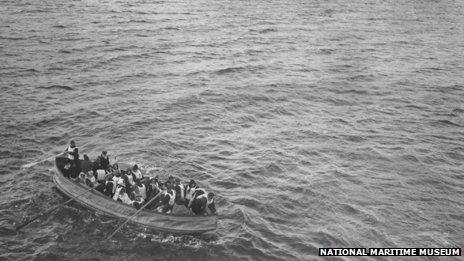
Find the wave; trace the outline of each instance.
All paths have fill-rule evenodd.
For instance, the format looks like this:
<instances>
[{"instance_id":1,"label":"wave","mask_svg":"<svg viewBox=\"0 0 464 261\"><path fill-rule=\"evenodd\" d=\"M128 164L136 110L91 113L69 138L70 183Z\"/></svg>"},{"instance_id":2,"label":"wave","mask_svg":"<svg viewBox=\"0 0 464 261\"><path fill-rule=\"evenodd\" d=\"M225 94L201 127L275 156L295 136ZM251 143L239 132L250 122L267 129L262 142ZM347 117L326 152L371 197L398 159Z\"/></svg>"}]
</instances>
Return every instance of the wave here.
<instances>
[{"instance_id":1,"label":"wave","mask_svg":"<svg viewBox=\"0 0 464 261\"><path fill-rule=\"evenodd\" d=\"M38 89L57 90L63 90L70 91L75 90L71 87L66 85L52 85L48 86L43 86L37 87Z\"/></svg>"},{"instance_id":2,"label":"wave","mask_svg":"<svg viewBox=\"0 0 464 261\"><path fill-rule=\"evenodd\" d=\"M349 89L347 90L331 89L329 90L335 93L342 94L350 94L365 95L369 94L369 92L364 90Z\"/></svg>"},{"instance_id":3,"label":"wave","mask_svg":"<svg viewBox=\"0 0 464 261\"><path fill-rule=\"evenodd\" d=\"M462 126L449 120L436 120L438 121L434 121L430 124L437 126L449 126L462 127Z\"/></svg>"},{"instance_id":4,"label":"wave","mask_svg":"<svg viewBox=\"0 0 464 261\"><path fill-rule=\"evenodd\" d=\"M273 28L268 28L259 30L255 29L250 29L250 32L258 32L260 34L264 34L273 32L277 32L277 29Z\"/></svg>"},{"instance_id":5,"label":"wave","mask_svg":"<svg viewBox=\"0 0 464 261\"><path fill-rule=\"evenodd\" d=\"M239 67L230 67L222 69L215 71L217 75L218 74L221 75L226 74L243 72L250 71L255 71L260 70L265 68L262 66L241 66Z\"/></svg>"}]
</instances>

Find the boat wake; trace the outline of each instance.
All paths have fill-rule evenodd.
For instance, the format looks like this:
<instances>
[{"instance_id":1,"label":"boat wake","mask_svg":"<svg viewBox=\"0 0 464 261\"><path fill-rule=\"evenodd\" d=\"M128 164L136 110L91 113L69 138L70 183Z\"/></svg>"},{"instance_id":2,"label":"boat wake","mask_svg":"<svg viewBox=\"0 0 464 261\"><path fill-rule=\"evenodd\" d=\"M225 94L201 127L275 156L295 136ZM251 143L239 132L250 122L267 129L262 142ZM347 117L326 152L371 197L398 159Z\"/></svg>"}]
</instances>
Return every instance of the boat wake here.
<instances>
[{"instance_id":1,"label":"boat wake","mask_svg":"<svg viewBox=\"0 0 464 261\"><path fill-rule=\"evenodd\" d=\"M161 233L142 233L144 232L136 234L136 239L143 239L150 242L162 244L166 246L174 246L184 248L198 249L203 248L209 246L213 244L214 246L216 240L203 237L199 237L187 235L177 235Z\"/></svg>"}]
</instances>

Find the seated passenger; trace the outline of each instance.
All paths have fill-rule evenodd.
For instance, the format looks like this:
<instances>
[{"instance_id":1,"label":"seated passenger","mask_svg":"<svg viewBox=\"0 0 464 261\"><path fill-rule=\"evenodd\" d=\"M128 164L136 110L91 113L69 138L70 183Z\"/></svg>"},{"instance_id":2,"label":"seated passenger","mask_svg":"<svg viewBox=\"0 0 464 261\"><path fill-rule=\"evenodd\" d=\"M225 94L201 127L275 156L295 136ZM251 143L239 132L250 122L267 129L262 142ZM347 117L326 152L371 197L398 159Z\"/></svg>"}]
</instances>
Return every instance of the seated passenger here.
<instances>
[{"instance_id":1,"label":"seated passenger","mask_svg":"<svg viewBox=\"0 0 464 261\"><path fill-rule=\"evenodd\" d=\"M210 212L210 214L217 214L216 209L214 201L214 196L215 196L213 192L209 192L207 196L207 206Z\"/></svg>"},{"instance_id":2,"label":"seated passenger","mask_svg":"<svg viewBox=\"0 0 464 261\"><path fill-rule=\"evenodd\" d=\"M113 174L112 179L113 187L112 192L113 196L116 190L116 188L120 179L121 180L124 182L124 181L121 177L121 172L119 171L114 171Z\"/></svg>"},{"instance_id":3,"label":"seated passenger","mask_svg":"<svg viewBox=\"0 0 464 261\"><path fill-rule=\"evenodd\" d=\"M190 201L193 197L193 193L194 194L197 187L196 183L193 179L189 182L188 186L185 187L185 191L184 196L185 194L185 199L184 203L187 208Z\"/></svg>"},{"instance_id":4,"label":"seated passenger","mask_svg":"<svg viewBox=\"0 0 464 261\"><path fill-rule=\"evenodd\" d=\"M181 205L183 205L185 201L185 187L181 182L179 178L176 178L175 181L175 185L174 189L176 193L176 198L175 200L176 204Z\"/></svg>"},{"instance_id":5,"label":"seated passenger","mask_svg":"<svg viewBox=\"0 0 464 261\"><path fill-rule=\"evenodd\" d=\"M109 168L109 172L113 174L114 175L116 175L116 173L120 173L122 171L119 168L118 164L116 163L115 163Z\"/></svg>"},{"instance_id":6,"label":"seated passenger","mask_svg":"<svg viewBox=\"0 0 464 261\"><path fill-rule=\"evenodd\" d=\"M151 185L154 190L156 188L158 191L160 188L160 182L157 175L154 177L149 178L150 185Z\"/></svg>"},{"instance_id":7,"label":"seated passenger","mask_svg":"<svg viewBox=\"0 0 464 261\"><path fill-rule=\"evenodd\" d=\"M140 192L142 199L143 202L145 202L147 198L147 190L145 184L140 180L136 180L136 186Z\"/></svg>"},{"instance_id":8,"label":"seated passenger","mask_svg":"<svg viewBox=\"0 0 464 261\"><path fill-rule=\"evenodd\" d=\"M206 195L204 193L194 198L190 207L189 206L189 211L191 211L196 215L206 215L208 214L207 209L209 209L213 215L214 214L216 213L216 209L214 203L214 193L211 192Z\"/></svg>"},{"instance_id":9,"label":"seated passenger","mask_svg":"<svg viewBox=\"0 0 464 261\"><path fill-rule=\"evenodd\" d=\"M93 164L90 160L88 156L85 153L83 157L84 158L81 164L81 172L87 173L89 171L93 170Z\"/></svg>"},{"instance_id":10,"label":"seated passenger","mask_svg":"<svg viewBox=\"0 0 464 261\"><path fill-rule=\"evenodd\" d=\"M187 209L190 209L192 204L195 199L202 195L206 196L206 191L204 189L197 187L196 186L195 190L192 195L189 201L188 202Z\"/></svg>"},{"instance_id":11,"label":"seated passenger","mask_svg":"<svg viewBox=\"0 0 464 261\"><path fill-rule=\"evenodd\" d=\"M162 185L161 190L162 195L160 196L160 200L158 208L157 207L158 212L160 212L170 214L172 211L174 205L175 197L175 192L172 188L172 184L167 183L167 185Z\"/></svg>"},{"instance_id":12,"label":"seated passenger","mask_svg":"<svg viewBox=\"0 0 464 261\"><path fill-rule=\"evenodd\" d=\"M118 200L120 194L123 188L125 189L125 183L123 179L121 178L119 179L118 180L116 184L116 188L114 193L113 194L113 200ZM125 193L125 190L124 191Z\"/></svg>"},{"instance_id":13,"label":"seated passenger","mask_svg":"<svg viewBox=\"0 0 464 261\"><path fill-rule=\"evenodd\" d=\"M163 201L166 196L167 191L166 186L164 183L160 182L158 183L159 189L159 191L157 195L158 196L157 200L153 201L155 202L155 206L157 209L161 206Z\"/></svg>"},{"instance_id":14,"label":"seated passenger","mask_svg":"<svg viewBox=\"0 0 464 261\"><path fill-rule=\"evenodd\" d=\"M71 175L73 170L72 168L72 164L69 162L68 162L64 165L63 170L63 172L62 170L64 177L69 178Z\"/></svg>"},{"instance_id":15,"label":"seated passenger","mask_svg":"<svg viewBox=\"0 0 464 261\"><path fill-rule=\"evenodd\" d=\"M102 151L101 155L97 158L94 164L94 170L99 169L108 170L110 166L109 158L107 155L107 151Z\"/></svg>"},{"instance_id":16,"label":"seated passenger","mask_svg":"<svg viewBox=\"0 0 464 261\"><path fill-rule=\"evenodd\" d=\"M144 177L143 176L140 169L139 169L137 164L135 164L132 169L132 172L134 176L135 181L136 180L140 180Z\"/></svg>"},{"instance_id":17,"label":"seated passenger","mask_svg":"<svg viewBox=\"0 0 464 261\"><path fill-rule=\"evenodd\" d=\"M133 200L133 204L136 209L138 209L142 206L144 201L143 200L142 193L138 186L136 185L134 185L132 189L132 193L131 198Z\"/></svg>"},{"instance_id":18,"label":"seated passenger","mask_svg":"<svg viewBox=\"0 0 464 261\"><path fill-rule=\"evenodd\" d=\"M109 174L105 176L105 180L99 183L95 189L103 194L107 196L112 197L113 193L113 185L114 187L113 179L113 175L111 174Z\"/></svg>"},{"instance_id":19,"label":"seated passenger","mask_svg":"<svg viewBox=\"0 0 464 261\"><path fill-rule=\"evenodd\" d=\"M150 178L145 180L145 182L147 197L146 201L150 201L152 199L160 193L160 190L158 181L157 176L154 178ZM157 203L159 202L159 199L151 202L147 207L148 209L152 209L157 207Z\"/></svg>"},{"instance_id":20,"label":"seated passenger","mask_svg":"<svg viewBox=\"0 0 464 261\"><path fill-rule=\"evenodd\" d=\"M96 173L96 177L97 181L101 183L102 182L104 182L107 174L105 170L101 169L98 169L94 172Z\"/></svg>"},{"instance_id":21,"label":"seated passenger","mask_svg":"<svg viewBox=\"0 0 464 261\"><path fill-rule=\"evenodd\" d=\"M84 174L81 178L85 184L89 186L90 187L95 187L99 184L98 183L93 172L94 171L89 171L85 173L82 174Z\"/></svg>"},{"instance_id":22,"label":"seated passenger","mask_svg":"<svg viewBox=\"0 0 464 261\"><path fill-rule=\"evenodd\" d=\"M125 174L123 178L124 178L127 184L131 186L135 185L135 179L134 175L130 169L129 169L124 172L124 174Z\"/></svg>"},{"instance_id":23,"label":"seated passenger","mask_svg":"<svg viewBox=\"0 0 464 261\"><path fill-rule=\"evenodd\" d=\"M96 190L102 193L105 189L107 181L107 175L111 175L108 173L106 173L106 171L102 169L98 169L94 172L96 181L95 186L96 184Z\"/></svg>"},{"instance_id":24,"label":"seated passenger","mask_svg":"<svg viewBox=\"0 0 464 261\"><path fill-rule=\"evenodd\" d=\"M119 193L117 200L123 203L128 205L132 205L133 206L134 201L130 199L129 195L127 193L125 188L123 187Z\"/></svg>"}]
</instances>

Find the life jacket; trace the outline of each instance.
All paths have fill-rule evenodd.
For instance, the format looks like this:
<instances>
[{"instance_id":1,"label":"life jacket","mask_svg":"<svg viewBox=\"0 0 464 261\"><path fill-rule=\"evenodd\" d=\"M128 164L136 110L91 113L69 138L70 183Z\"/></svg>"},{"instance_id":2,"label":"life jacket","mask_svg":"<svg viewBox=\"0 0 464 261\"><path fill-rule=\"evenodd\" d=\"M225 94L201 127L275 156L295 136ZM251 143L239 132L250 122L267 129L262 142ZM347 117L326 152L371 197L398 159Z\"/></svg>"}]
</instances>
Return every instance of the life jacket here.
<instances>
[{"instance_id":1,"label":"life jacket","mask_svg":"<svg viewBox=\"0 0 464 261\"><path fill-rule=\"evenodd\" d=\"M140 185L142 186L138 186L140 192L143 200L145 200L147 197L147 190L145 185L143 184Z\"/></svg>"},{"instance_id":2,"label":"life jacket","mask_svg":"<svg viewBox=\"0 0 464 261\"><path fill-rule=\"evenodd\" d=\"M67 151L68 152L67 155L68 159L73 160L75 159L74 155L73 155L69 153L74 153L76 148L78 147L71 148L71 146L68 146Z\"/></svg>"},{"instance_id":3,"label":"life jacket","mask_svg":"<svg viewBox=\"0 0 464 261\"><path fill-rule=\"evenodd\" d=\"M140 187L137 186L138 189L135 189L134 192L134 201L139 202L139 203L143 202L143 198L142 194L140 190Z\"/></svg>"},{"instance_id":4,"label":"life jacket","mask_svg":"<svg viewBox=\"0 0 464 261\"><path fill-rule=\"evenodd\" d=\"M86 173L85 177L84 182L87 183L86 181L88 180L92 186L95 186L97 183L95 178L92 172L90 171Z\"/></svg>"},{"instance_id":5,"label":"life jacket","mask_svg":"<svg viewBox=\"0 0 464 261\"><path fill-rule=\"evenodd\" d=\"M135 184L133 177L133 175L129 173L126 175L128 178L129 183L131 186Z\"/></svg>"},{"instance_id":6,"label":"life jacket","mask_svg":"<svg viewBox=\"0 0 464 261\"><path fill-rule=\"evenodd\" d=\"M136 179L140 179L139 180L143 178L143 176L140 170L138 168L137 171L133 171L133 173Z\"/></svg>"},{"instance_id":7,"label":"life jacket","mask_svg":"<svg viewBox=\"0 0 464 261\"><path fill-rule=\"evenodd\" d=\"M118 183L121 178L116 176L113 176L112 181L113 179L113 192L114 194L118 185Z\"/></svg>"},{"instance_id":8,"label":"life jacket","mask_svg":"<svg viewBox=\"0 0 464 261\"><path fill-rule=\"evenodd\" d=\"M97 171L96 169L97 175L97 179L98 181L102 181L105 180L106 172L106 171L102 169L98 169Z\"/></svg>"},{"instance_id":9,"label":"life jacket","mask_svg":"<svg viewBox=\"0 0 464 261\"><path fill-rule=\"evenodd\" d=\"M116 188L115 191L114 195L113 196L113 200L114 200L116 201L119 197L120 192L122 188L122 186L120 186Z\"/></svg>"},{"instance_id":10,"label":"life jacket","mask_svg":"<svg viewBox=\"0 0 464 261\"><path fill-rule=\"evenodd\" d=\"M185 186L182 184L178 184L180 185L175 186L179 188L178 190L180 193L180 195L175 194L178 196L182 199L186 198L185 197Z\"/></svg>"},{"instance_id":11,"label":"life jacket","mask_svg":"<svg viewBox=\"0 0 464 261\"><path fill-rule=\"evenodd\" d=\"M127 193L123 193L119 195L119 199L125 204L131 205L134 201L131 200Z\"/></svg>"},{"instance_id":12,"label":"life jacket","mask_svg":"<svg viewBox=\"0 0 464 261\"><path fill-rule=\"evenodd\" d=\"M171 190L171 193L167 192L166 191L166 195L169 195L170 199L169 198L169 203L167 203L171 206L173 206L175 201L175 196L176 194L174 190Z\"/></svg>"}]
</instances>

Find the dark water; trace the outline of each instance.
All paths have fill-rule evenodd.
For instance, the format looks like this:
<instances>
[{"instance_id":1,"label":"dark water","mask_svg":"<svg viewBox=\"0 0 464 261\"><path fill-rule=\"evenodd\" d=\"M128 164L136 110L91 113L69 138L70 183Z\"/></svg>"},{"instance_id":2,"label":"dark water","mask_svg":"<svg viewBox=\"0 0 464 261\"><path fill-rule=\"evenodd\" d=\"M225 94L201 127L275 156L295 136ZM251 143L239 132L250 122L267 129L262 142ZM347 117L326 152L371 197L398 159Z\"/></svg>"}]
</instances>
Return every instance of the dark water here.
<instances>
[{"instance_id":1,"label":"dark water","mask_svg":"<svg viewBox=\"0 0 464 261\"><path fill-rule=\"evenodd\" d=\"M125 1L1 0L0 5L0 143L0 260L241 260L319 260L317 249L323 247L462 247L464 238L464 1L454 0L389 0L385 1L299 0L213 0ZM53 163L47 162L22 170L21 165L48 157L63 150L70 139L75 139L82 150L94 157L104 148L119 161L137 162L161 174L165 171L186 179L195 178L204 186L217 192L220 217L217 232L214 236L192 237L161 234L130 226L109 241L105 239L120 222L71 204L16 233L12 229L14 222L65 201L55 188L51 179Z\"/></svg>"}]
</instances>

